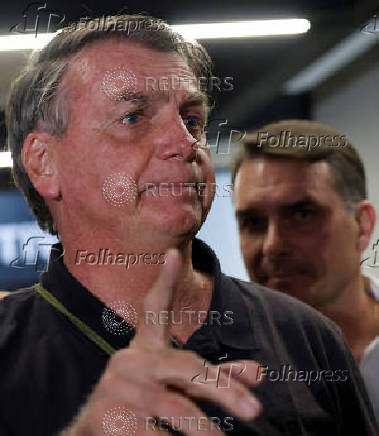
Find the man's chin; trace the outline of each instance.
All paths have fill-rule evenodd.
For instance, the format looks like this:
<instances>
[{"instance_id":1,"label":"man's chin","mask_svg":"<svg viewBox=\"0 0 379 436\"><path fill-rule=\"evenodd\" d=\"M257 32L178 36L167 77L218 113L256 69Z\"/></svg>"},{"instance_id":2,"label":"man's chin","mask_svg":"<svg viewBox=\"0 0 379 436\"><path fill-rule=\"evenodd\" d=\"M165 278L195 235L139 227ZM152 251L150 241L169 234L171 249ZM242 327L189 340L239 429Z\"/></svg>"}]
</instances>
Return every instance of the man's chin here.
<instances>
[{"instance_id":1,"label":"man's chin","mask_svg":"<svg viewBox=\"0 0 379 436\"><path fill-rule=\"evenodd\" d=\"M314 278L308 276L298 275L294 275L290 276L274 277L268 279L264 286L280 291L287 294L308 304L311 304L312 300L312 288L314 284Z\"/></svg>"},{"instance_id":2,"label":"man's chin","mask_svg":"<svg viewBox=\"0 0 379 436\"><path fill-rule=\"evenodd\" d=\"M202 224L201 210L175 208L167 209L154 210L146 214L145 218L147 222L150 221L150 225L157 231L160 233L165 233L172 236L177 235L190 235L194 236L198 231Z\"/></svg>"}]
</instances>

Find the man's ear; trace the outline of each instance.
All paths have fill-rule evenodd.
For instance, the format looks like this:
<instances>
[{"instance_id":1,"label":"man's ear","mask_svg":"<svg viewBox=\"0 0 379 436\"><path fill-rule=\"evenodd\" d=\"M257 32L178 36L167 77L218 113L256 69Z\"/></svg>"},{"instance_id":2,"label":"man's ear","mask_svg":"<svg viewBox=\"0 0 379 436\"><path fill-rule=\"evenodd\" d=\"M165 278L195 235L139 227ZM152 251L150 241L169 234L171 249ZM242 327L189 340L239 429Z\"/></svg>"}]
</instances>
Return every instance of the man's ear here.
<instances>
[{"instance_id":1,"label":"man's ear","mask_svg":"<svg viewBox=\"0 0 379 436\"><path fill-rule=\"evenodd\" d=\"M53 157L53 147L55 142L56 142L52 136L43 132L32 132L26 137L21 154L22 163L33 185L39 194L43 197L51 199L58 199L60 196L60 192L58 180L58 172Z\"/></svg>"},{"instance_id":2,"label":"man's ear","mask_svg":"<svg viewBox=\"0 0 379 436\"><path fill-rule=\"evenodd\" d=\"M355 214L355 218L357 222L359 227L358 242L358 249L362 252L368 247L375 225L376 219L376 215L374 207L370 201L366 200L359 203L356 207Z\"/></svg>"}]
</instances>

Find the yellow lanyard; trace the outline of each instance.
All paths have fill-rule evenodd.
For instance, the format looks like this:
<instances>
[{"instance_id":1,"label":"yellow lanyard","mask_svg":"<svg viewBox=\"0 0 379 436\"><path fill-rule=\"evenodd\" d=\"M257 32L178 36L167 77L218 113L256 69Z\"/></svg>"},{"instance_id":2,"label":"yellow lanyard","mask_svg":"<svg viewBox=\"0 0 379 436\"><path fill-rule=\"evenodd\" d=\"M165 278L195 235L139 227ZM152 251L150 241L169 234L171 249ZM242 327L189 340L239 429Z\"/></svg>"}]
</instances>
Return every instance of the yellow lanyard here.
<instances>
[{"instance_id":1,"label":"yellow lanyard","mask_svg":"<svg viewBox=\"0 0 379 436\"><path fill-rule=\"evenodd\" d=\"M77 328L93 342L105 352L109 355L111 355L117 350L112 346L104 339L79 318L73 314L57 299L47 290L38 283L31 287L38 293L50 304L69 319Z\"/></svg>"}]
</instances>

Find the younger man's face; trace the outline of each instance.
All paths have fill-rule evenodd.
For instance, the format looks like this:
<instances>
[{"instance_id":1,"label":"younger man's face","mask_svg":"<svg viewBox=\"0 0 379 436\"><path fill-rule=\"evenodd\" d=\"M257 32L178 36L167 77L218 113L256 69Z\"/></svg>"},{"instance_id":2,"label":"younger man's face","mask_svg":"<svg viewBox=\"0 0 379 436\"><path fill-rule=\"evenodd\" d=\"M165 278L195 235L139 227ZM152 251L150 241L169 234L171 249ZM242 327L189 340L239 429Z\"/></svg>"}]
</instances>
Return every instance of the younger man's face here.
<instances>
[{"instance_id":1,"label":"younger man's face","mask_svg":"<svg viewBox=\"0 0 379 436\"><path fill-rule=\"evenodd\" d=\"M357 273L360 267L360 251L358 243L359 227L354 217L350 215L341 197L335 188L327 162L312 163L290 159L274 159L264 157L244 161L240 168L235 181L235 205L239 228L241 249L247 269L251 279L265 286L280 290L319 308L337 298Z\"/></svg>"}]
</instances>

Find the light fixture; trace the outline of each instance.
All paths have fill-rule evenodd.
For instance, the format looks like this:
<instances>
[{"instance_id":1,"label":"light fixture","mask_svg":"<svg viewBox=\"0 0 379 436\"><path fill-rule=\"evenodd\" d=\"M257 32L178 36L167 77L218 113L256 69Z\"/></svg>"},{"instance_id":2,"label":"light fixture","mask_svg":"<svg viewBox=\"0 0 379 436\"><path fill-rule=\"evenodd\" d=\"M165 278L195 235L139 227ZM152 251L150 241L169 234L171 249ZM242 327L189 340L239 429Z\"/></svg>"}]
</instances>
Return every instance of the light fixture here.
<instances>
[{"instance_id":1,"label":"light fixture","mask_svg":"<svg viewBox=\"0 0 379 436\"><path fill-rule=\"evenodd\" d=\"M257 37L281 35L301 34L307 32L311 26L310 21L306 19L274 19L272 20L259 20L241 21L218 23L191 24L185 25L175 25L171 26L175 31L190 39L208 39L231 38Z\"/></svg>"},{"instance_id":2,"label":"light fixture","mask_svg":"<svg viewBox=\"0 0 379 436\"><path fill-rule=\"evenodd\" d=\"M13 161L11 156L11 152L0 152L0 168L14 167L13 166Z\"/></svg>"},{"instance_id":3,"label":"light fixture","mask_svg":"<svg viewBox=\"0 0 379 436\"><path fill-rule=\"evenodd\" d=\"M370 38L363 34L359 29L344 39L331 49L322 55L304 69L298 73L284 84L283 91L287 94L294 95L310 91L347 65L352 62L365 52L375 45L379 39L379 33L377 33Z\"/></svg>"},{"instance_id":4,"label":"light fixture","mask_svg":"<svg viewBox=\"0 0 379 436\"><path fill-rule=\"evenodd\" d=\"M16 34L12 35L0 36L0 51L30 50L41 49L50 42L52 38L57 34L53 33L42 33L37 35L37 38L34 33L32 34Z\"/></svg>"},{"instance_id":5,"label":"light fixture","mask_svg":"<svg viewBox=\"0 0 379 436\"><path fill-rule=\"evenodd\" d=\"M306 33L310 29L311 25L310 21L306 19L296 19L257 20L216 23L173 25L171 26L174 31L180 33L188 40L226 38L237 38L275 36ZM16 34L0 36L0 51L30 50L37 49L42 49L57 33L41 33L36 36L34 32L29 34Z\"/></svg>"}]
</instances>

